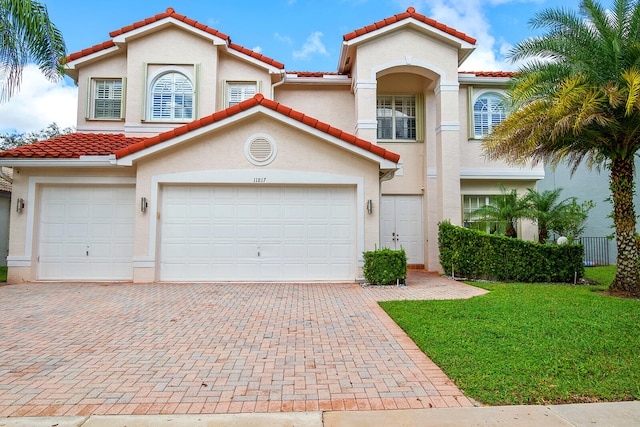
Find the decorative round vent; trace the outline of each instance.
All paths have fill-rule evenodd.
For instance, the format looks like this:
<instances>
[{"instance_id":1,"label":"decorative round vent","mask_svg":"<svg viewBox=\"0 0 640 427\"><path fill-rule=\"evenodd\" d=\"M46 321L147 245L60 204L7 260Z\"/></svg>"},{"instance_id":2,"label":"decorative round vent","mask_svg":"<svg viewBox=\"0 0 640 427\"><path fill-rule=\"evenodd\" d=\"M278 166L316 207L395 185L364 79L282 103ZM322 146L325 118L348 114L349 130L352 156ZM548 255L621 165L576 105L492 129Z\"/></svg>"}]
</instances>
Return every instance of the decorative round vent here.
<instances>
[{"instance_id":1,"label":"decorative round vent","mask_svg":"<svg viewBox=\"0 0 640 427\"><path fill-rule=\"evenodd\" d=\"M269 164L275 159L277 148L273 139L269 136L265 134L255 134L250 137L245 144L245 154L247 158L252 164L260 166Z\"/></svg>"}]
</instances>

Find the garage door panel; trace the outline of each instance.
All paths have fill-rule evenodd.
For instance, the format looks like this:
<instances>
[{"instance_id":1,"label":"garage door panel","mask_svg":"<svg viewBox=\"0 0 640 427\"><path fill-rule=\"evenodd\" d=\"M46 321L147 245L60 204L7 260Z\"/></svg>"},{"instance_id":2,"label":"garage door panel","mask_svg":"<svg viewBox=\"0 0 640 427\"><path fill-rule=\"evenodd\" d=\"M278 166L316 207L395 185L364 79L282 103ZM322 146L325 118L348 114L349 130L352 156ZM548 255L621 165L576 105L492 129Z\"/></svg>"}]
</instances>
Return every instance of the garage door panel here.
<instances>
[{"instance_id":1,"label":"garage door panel","mask_svg":"<svg viewBox=\"0 0 640 427\"><path fill-rule=\"evenodd\" d=\"M349 227L355 227L355 192L353 187L288 186L191 186L185 185L162 188L162 211L181 203L186 211L183 216L168 219L166 214L161 216L160 240L160 280L169 280L168 265L174 271L181 255L183 265L189 265L189 258L205 250L201 248L194 250L196 243L209 242L211 253L209 263L211 267L208 279L189 274L187 269L182 271L185 280L234 280L346 280L355 278L357 257L354 234ZM186 250L174 251L168 247L178 242L185 244ZM338 250L331 249L337 234L342 247ZM177 224L185 225L189 233L177 233ZM198 201L190 200L194 187L198 187ZM313 262L320 265L311 270L307 267ZM339 269L330 268L332 263L341 264ZM334 210L340 213L336 219L331 216ZM345 259L331 259L333 253ZM317 251L310 250L310 245L317 245ZM209 199L205 202L201 197L206 194ZM209 230L205 229L203 223L209 223ZM340 205L335 209L335 199Z\"/></svg>"},{"instance_id":2,"label":"garage door panel","mask_svg":"<svg viewBox=\"0 0 640 427\"><path fill-rule=\"evenodd\" d=\"M42 186L39 206L38 249L38 279L43 280L131 280L133 275L133 246L135 203L135 191L133 187L107 186Z\"/></svg>"}]
</instances>

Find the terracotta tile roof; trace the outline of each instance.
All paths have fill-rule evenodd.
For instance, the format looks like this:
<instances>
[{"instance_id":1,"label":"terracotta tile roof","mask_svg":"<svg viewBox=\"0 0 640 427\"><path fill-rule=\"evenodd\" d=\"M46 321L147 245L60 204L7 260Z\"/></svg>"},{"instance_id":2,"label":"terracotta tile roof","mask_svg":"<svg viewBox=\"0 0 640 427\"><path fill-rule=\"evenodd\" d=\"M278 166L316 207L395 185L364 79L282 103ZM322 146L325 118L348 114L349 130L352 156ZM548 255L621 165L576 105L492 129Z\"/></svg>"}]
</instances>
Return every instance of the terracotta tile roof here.
<instances>
[{"instance_id":1,"label":"terracotta tile roof","mask_svg":"<svg viewBox=\"0 0 640 427\"><path fill-rule=\"evenodd\" d=\"M0 158L59 158L63 159L78 158L81 156L104 156L112 154L117 150L145 139L146 138L134 138L126 137L122 134L103 134L81 133L72 133L64 135L26 145L9 150L0 152Z\"/></svg>"},{"instance_id":2,"label":"terracotta tile roof","mask_svg":"<svg viewBox=\"0 0 640 427\"><path fill-rule=\"evenodd\" d=\"M398 14L362 28L358 29L343 36L343 41L348 41L360 36L380 29L406 19L412 18L453 36L472 44L476 44L476 39L425 16L416 12L414 7L409 7L406 12Z\"/></svg>"},{"instance_id":3,"label":"terracotta tile roof","mask_svg":"<svg viewBox=\"0 0 640 427\"><path fill-rule=\"evenodd\" d=\"M353 145L364 149L393 162L398 162L400 158L399 154L394 153L339 129L292 109L272 100L265 98L262 94L257 94L252 98L203 118L158 135L117 150L113 153L119 158L126 156L194 130L206 126L254 107L261 105L342 140Z\"/></svg>"},{"instance_id":4,"label":"terracotta tile roof","mask_svg":"<svg viewBox=\"0 0 640 427\"><path fill-rule=\"evenodd\" d=\"M232 44L229 36L183 15L176 13L173 8L167 8L166 11L111 32L108 34L113 38L126 33L153 23L166 18L172 18L212 35L222 39L226 42L228 47L280 69L284 69L284 64L274 60L256 52L236 44ZM68 62L114 46L116 44L111 40L105 42L72 54L66 57L66 62Z\"/></svg>"},{"instance_id":5,"label":"terracotta tile roof","mask_svg":"<svg viewBox=\"0 0 640 427\"><path fill-rule=\"evenodd\" d=\"M509 78L513 77L516 73L515 72L493 71L460 71L459 74L472 74L478 77L488 77L505 78Z\"/></svg>"},{"instance_id":6,"label":"terracotta tile roof","mask_svg":"<svg viewBox=\"0 0 640 427\"><path fill-rule=\"evenodd\" d=\"M91 156L115 154L116 158L121 158L216 122L260 105L284 115L355 146L366 150L392 162L399 162L399 155L327 124L258 94L254 97L236 105L171 130L152 137L126 137L122 134L107 134L73 133L34 143L0 153L0 158L78 158L82 156Z\"/></svg>"},{"instance_id":7,"label":"terracotta tile roof","mask_svg":"<svg viewBox=\"0 0 640 427\"><path fill-rule=\"evenodd\" d=\"M348 74L335 72L322 72L302 71L287 71L286 74L289 75L295 75L299 77L317 77L321 78L325 76L348 76Z\"/></svg>"}]
</instances>

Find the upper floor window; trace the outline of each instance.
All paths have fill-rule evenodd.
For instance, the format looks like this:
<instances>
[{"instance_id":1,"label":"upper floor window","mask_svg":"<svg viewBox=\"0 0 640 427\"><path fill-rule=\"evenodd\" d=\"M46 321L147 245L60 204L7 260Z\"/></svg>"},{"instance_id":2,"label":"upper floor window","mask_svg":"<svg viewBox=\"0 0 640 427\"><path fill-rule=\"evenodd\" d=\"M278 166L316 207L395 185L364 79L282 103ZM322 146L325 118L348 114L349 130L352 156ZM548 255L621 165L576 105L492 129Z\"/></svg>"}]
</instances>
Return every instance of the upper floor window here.
<instances>
[{"instance_id":1,"label":"upper floor window","mask_svg":"<svg viewBox=\"0 0 640 427\"><path fill-rule=\"evenodd\" d=\"M123 85L123 79L94 79L92 82L92 96L91 100L92 104L91 115L89 118L98 119L121 119L123 111Z\"/></svg>"},{"instance_id":2,"label":"upper floor window","mask_svg":"<svg viewBox=\"0 0 640 427\"><path fill-rule=\"evenodd\" d=\"M191 121L194 117L194 94L193 85L189 78L182 73L174 72L169 72L159 76L153 83L151 87L151 120L176 121Z\"/></svg>"},{"instance_id":3,"label":"upper floor window","mask_svg":"<svg viewBox=\"0 0 640 427\"><path fill-rule=\"evenodd\" d=\"M224 107L230 107L250 98L254 97L258 91L256 82L229 82L227 86L227 105Z\"/></svg>"},{"instance_id":4,"label":"upper floor window","mask_svg":"<svg viewBox=\"0 0 640 427\"><path fill-rule=\"evenodd\" d=\"M417 141L416 113L417 109L416 96L412 95L385 95L377 97L377 106L376 110L377 126L377 139L381 140L404 141Z\"/></svg>"},{"instance_id":5,"label":"upper floor window","mask_svg":"<svg viewBox=\"0 0 640 427\"><path fill-rule=\"evenodd\" d=\"M480 139L489 134L493 128L506 118L506 109L503 97L496 93L490 92L492 93L485 93L479 96L474 103L473 107L474 127L474 137Z\"/></svg>"}]
</instances>

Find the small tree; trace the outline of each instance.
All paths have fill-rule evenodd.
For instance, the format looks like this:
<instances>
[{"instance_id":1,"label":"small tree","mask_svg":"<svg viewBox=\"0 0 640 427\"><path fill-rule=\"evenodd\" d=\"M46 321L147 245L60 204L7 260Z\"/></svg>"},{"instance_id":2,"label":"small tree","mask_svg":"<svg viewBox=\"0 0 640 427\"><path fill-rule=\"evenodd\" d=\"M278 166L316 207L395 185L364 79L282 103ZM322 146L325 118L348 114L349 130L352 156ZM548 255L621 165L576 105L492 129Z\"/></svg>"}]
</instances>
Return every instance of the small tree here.
<instances>
[{"instance_id":1,"label":"small tree","mask_svg":"<svg viewBox=\"0 0 640 427\"><path fill-rule=\"evenodd\" d=\"M40 130L26 133L19 133L15 132L11 133L0 133L0 150L7 150L36 142L71 133L72 133L76 130L72 127L61 129L57 123L53 122L45 128Z\"/></svg>"},{"instance_id":2,"label":"small tree","mask_svg":"<svg viewBox=\"0 0 640 427\"><path fill-rule=\"evenodd\" d=\"M582 202L580 205L574 197L571 203L567 206L562 219L557 223L555 228L553 229L557 234L565 236L571 241L573 241L583 234L586 221L588 218L589 211L595 206L594 202L590 200Z\"/></svg>"},{"instance_id":3,"label":"small tree","mask_svg":"<svg viewBox=\"0 0 640 427\"><path fill-rule=\"evenodd\" d=\"M547 190L540 192L533 189L529 188L524 200L527 206L525 217L531 219L538 227L538 241L543 244L547 242L550 230L564 234L560 231L569 227L569 224L575 221L574 215L578 212L575 209L576 205L575 198L571 197L559 201L562 188L558 188L554 190Z\"/></svg>"},{"instance_id":4,"label":"small tree","mask_svg":"<svg viewBox=\"0 0 640 427\"><path fill-rule=\"evenodd\" d=\"M506 224L505 236L515 238L517 237L517 221L525 217L526 211L526 204L523 198L519 197L515 189L509 190L502 184L498 185L502 194L495 198L495 204L486 205L475 210L468 215L469 218L483 218L490 221L495 221Z\"/></svg>"}]
</instances>

